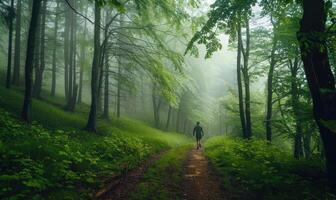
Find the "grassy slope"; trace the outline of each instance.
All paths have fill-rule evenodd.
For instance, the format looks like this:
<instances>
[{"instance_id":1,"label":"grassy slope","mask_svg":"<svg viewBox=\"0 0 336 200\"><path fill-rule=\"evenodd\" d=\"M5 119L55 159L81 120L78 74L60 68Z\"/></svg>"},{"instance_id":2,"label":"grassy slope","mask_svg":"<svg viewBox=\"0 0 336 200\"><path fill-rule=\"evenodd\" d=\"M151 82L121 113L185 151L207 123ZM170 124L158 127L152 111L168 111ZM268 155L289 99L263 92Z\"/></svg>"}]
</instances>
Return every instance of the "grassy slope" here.
<instances>
[{"instance_id":1,"label":"grassy slope","mask_svg":"<svg viewBox=\"0 0 336 200\"><path fill-rule=\"evenodd\" d=\"M119 172L124 167L133 168L142 160L155 153L171 147L179 146L189 142L188 138L180 134L163 132L147 126L140 122L129 119L112 119L110 122L99 120L99 135L88 133L82 130L85 125L87 117L87 108L84 104L78 108L79 112L73 113L66 112L59 108L61 99L47 99L43 101L33 100L32 117L38 123L32 126L27 126L11 115L20 113L22 101L22 93L12 90L7 90L1 87L0 92L0 114L0 143L1 163L0 188L0 197L11 197L23 198L28 197L62 199L67 196L71 199L78 199L77 193L80 189L82 198L87 198L91 191L98 185L102 183L101 177L109 176Z\"/></svg>"},{"instance_id":2,"label":"grassy slope","mask_svg":"<svg viewBox=\"0 0 336 200\"><path fill-rule=\"evenodd\" d=\"M331 195L326 192L326 185L325 174L323 170L323 165L320 160L294 160L291 156L275 146L271 145L264 141L256 140L246 141L220 136L209 139L206 143L205 148L206 155L221 177L223 186L232 197L232 199L277 199L281 200L286 199L334 199Z\"/></svg>"},{"instance_id":3,"label":"grassy slope","mask_svg":"<svg viewBox=\"0 0 336 200\"><path fill-rule=\"evenodd\" d=\"M174 199L176 200L183 199L183 191L181 187L183 179L183 175L184 171L183 164L187 155L192 145L180 146L182 147L172 149L167 153L163 155L161 159L154 163L152 167L146 172L140 183L137 187L135 191L129 199L132 200L149 200L147 199L156 200L161 200Z\"/></svg>"}]
</instances>

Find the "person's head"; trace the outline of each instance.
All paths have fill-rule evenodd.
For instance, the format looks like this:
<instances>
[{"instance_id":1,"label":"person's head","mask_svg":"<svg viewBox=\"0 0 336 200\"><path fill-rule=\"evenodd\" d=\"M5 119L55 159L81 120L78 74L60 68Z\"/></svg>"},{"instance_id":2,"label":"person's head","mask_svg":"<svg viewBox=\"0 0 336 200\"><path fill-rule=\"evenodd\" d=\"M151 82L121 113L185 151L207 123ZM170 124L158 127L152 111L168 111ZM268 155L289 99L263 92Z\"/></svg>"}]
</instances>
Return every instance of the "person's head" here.
<instances>
[{"instance_id":1,"label":"person's head","mask_svg":"<svg viewBox=\"0 0 336 200\"><path fill-rule=\"evenodd\" d=\"M200 125L200 122L195 123L198 125Z\"/></svg>"}]
</instances>

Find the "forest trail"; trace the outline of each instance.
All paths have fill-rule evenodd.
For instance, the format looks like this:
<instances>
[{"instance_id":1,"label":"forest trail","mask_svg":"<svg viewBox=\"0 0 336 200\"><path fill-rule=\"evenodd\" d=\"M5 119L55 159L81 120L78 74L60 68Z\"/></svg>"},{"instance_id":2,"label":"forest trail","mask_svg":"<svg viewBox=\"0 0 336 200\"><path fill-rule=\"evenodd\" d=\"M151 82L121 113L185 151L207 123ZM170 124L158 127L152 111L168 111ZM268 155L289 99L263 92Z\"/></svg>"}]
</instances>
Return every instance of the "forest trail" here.
<instances>
[{"instance_id":1,"label":"forest trail","mask_svg":"<svg viewBox=\"0 0 336 200\"><path fill-rule=\"evenodd\" d=\"M185 188L184 199L187 200L222 200L227 199L220 188L220 184L218 180L211 170L208 164L207 160L203 154L203 150L198 150L195 149L191 150L185 164L184 190Z\"/></svg>"},{"instance_id":2,"label":"forest trail","mask_svg":"<svg viewBox=\"0 0 336 200\"><path fill-rule=\"evenodd\" d=\"M227 199L220 187L220 183L218 179L209 166L208 162L203 153L203 150L191 149L187 154L183 167L183 184L181 188L183 191L183 200L223 200ZM133 193L135 189L140 182L144 174L152 165L155 162L161 158L164 152L160 152L162 153L157 154L145 161L137 168L129 172L122 179L120 176L109 180L101 190L97 192L94 199L112 200L124 200L129 199L129 195ZM170 182L167 179L166 182ZM169 190L173 188L168 188Z\"/></svg>"}]
</instances>

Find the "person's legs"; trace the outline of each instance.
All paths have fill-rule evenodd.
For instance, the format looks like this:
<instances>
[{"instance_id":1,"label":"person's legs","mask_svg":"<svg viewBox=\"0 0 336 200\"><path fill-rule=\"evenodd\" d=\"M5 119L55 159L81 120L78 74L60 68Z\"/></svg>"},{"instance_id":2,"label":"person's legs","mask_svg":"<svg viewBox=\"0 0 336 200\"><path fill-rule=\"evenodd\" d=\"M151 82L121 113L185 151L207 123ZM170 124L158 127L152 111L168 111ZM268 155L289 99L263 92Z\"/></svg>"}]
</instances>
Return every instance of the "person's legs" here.
<instances>
[{"instance_id":1,"label":"person's legs","mask_svg":"<svg viewBox=\"0 0 336 200\"><path fill-rule=\"evenodd\" d=\"M200 138L198 137L196 138L197 142L197 148L198 150L201 146L200 142Z\"/></svg>"}]
</instances>

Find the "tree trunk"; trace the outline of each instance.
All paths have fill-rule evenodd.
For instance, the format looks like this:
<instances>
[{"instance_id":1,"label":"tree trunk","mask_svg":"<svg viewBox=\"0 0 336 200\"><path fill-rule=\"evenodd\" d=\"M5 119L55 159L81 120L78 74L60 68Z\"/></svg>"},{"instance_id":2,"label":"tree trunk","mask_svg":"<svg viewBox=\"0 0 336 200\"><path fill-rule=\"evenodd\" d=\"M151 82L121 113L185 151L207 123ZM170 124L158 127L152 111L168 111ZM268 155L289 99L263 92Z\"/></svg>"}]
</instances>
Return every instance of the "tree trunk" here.
<instances>
[{"instance_id":1,"label":"tree trunk","mask_svg":"<svg viewBox=\"0 0 336 200\"><path fill-rule=\"evenodd\" d=\"M104 73L103 70L104 64L103 66L104 61L100 61L100 71L101 73L99 75L98 92L97 109L97 113L102 113L103 107L102 109L103 105L103 102L102 89ZM101 53L104 54L106 53L102 51L105 51L105 49L101 49ZM102 58L105 56L100 57ZM103 58L102 60L104 60Z\"/></svg>"},{"instance_id":2,"label":"tree trunk","mask_svg":"<svg viewBox=\"0 0 336 200\"><path fill-rule=\"evenodd\" d=\"M105 60L105 70L104 74L105 72L104 89L104 110L103 115L105 119L109 119L109 69L108 56L106 53Z\"/></svg>"},{"instance_id":3,"label":"tree trunk","mask_svg":"<svg viewBox=\"0 0 336 200\"><path fill-rule=\"evenodd\" d=\"M309 159L311 156L311 141L312 135L314 131L314 130L313 126L309 126L306 133L303 137L303 141L304 153L305 158Z\"/></svg>"},{"instance_id":4,"label":"tree trunk","mask_svg":"<svg viewBox=\"0 0 336 200\"><path fill-rule=\"evenodd\" d=\"M59 3L60 2L56 1L57 6L56 7L56 12L54 26L54 46L52 56L52 74L51 91L51 96L54 97L56 92L56 66L57 68L56 64L57 48L57 40L58 26L58 22L59 14L58 16L59 8Z\"/></svg>"},{"instance_id":5,"label":"tree trunk","mask_svg":"<svg viewBox=\"0 0 336 200\"><path fill-rule=\"evenodd\" d=\"M121 102L120 103L121 97L121 62L119 57L118 66L117 82L117 94L116 99L117 97L116 101L117 107L117 115L118 119L120 116L120 112L121 114L120 110Z\"/></svg>"},{"instance_id":6,"label":"tree trunk","mask_svg":"<svg viewBox=\"0 0 336 200\"><path fill-rule=\"evenodd\" d=\"M242 47L244 61L243 70L245 93L245 109L246 129L246 134L245 138L251 138L252 134L251 112L250 109L250 83L249 70L249 66L248 61L249 63L250 42L250 38L249 21L246 13L245 17L246 27L246 37L245 52L243 48Z\"/></svg>"},{"instance_id":7,"label":"tree trunk","mask_svg":"<svg viewBox=\"0 0 336 200\"><path fill-rule=\"evenodd\" d=\"M303 157L303 145L302 141L303 137L302 125L300 120L300 116L302 116L302 115L299 110L300 110L299 105L299 100L300 96L298 90L299 90L297 81L298 77L297 78L298 70L299 66L297 57L296 59L295 57L294 63L290 64L291 68L291 97L292 107L294 115L295 121L295 126L296 132L295 130L294 145L294 157L297 159Z\"/></svg>"},{"instance_id":8,"label":"tree trunk","mask_svg":"<svg viewBox=\"0 0 336 200\"><path fill-rule=\"evenodd\" d=\"M73 96L73 86L74 88L73 79L73 73L75 60L74 42L74 34L75 36L74 29L74 14L70 7L68 7L69 17L69 53L68 76L68 92L67 97L68 95L67 101L66 110L71 111L71 107ZM69 0L69 2L74 8L74 0Z\"/></svg>"},{"instance_id":9,"label":"tree trunk","mask_svg":"<svg viewBox=\"0 0 336 200\"><path fill-rule=\"evenodd\" d=\"M160 112L161 102L162 102L160 97L158 95L156 91L157 91L157 87L155 83L153 83L152 95L153 111L154 115L154 119L155 127L158 128L159 128L160 124Z\"/></svg>"},{"instance_id":10,"label":"tree trunk","mask_svg":"<svg viewBox=\"0 0 336 200\"><path fill-rule=\"evenodd\" d=\"M31 112L32 92L32 72L34 55L36 34L36 30L38 23L38 18L41 5L41 0L35 0L33 1L32 14L29 29L27 47L27 51L25 65L25 89L23 107L21 116L24 121L28 122L32 121L30 116Z\"/></svg>"},{"instance_id":11,"label":"tree trunk","mask_svg":"<svg viewBox=\"0 0 336 200\"><path fill-rule=\"evenodd\" d=\"M169 104L168 114L167 118L166 125L165 129L168 130L170 122L172 108Z\"/></svg>"},{"instance_id":12,"label":"tree trunk","mask_svg":"<svg viewBox=\"0 0 336 200\"><path fill-rule=\"evenodd\" d=\"M91 81L91 101L90 112L88 120L86 127L87 130L92 132L96 132L97 126L97 108L98 90L99 78L100 62L99 64L100 58L100 26L101 16L100 7L98 2L95 2L95 14L94 35L94 54L92 66Z\"/></svg>"},{"instance_id":13,"label":"tree trunk","mask_svg":"<svg viewBox=\"0 0 336 200\"><path fill-rule=\"evenodd\" d=\"M38 66L35 70L36 70L35 82L34 83L34 88L33 93L34 91L34 97L35 97L39 98L41 94L42 89L43 75L45 67L45 36L46 16L46 8L47 0L43 0L41 13L42 11L40 30L39 29L41 38L37 38L41 41L39 42L40 48L40 58L39 56L40 61Z\"/></svg>"},{"instance_id":14,"label":"tree trunk","mask_svg":"<svg viewBox=\"0 0 336 200\"><path fill-rule=\"evenodd\" d=\"M336 185L336 133L330 126L330 124L334 124L336 119L336 105L335 80L330 66L326 42L326 37L320 37L320 35L324 35L325 33L326 13L324 0L303 0L303 15L300 24L300 29L297 35L301 51L301 57L304 64L304 69L311 94L313 102L313 107L314 117L319 128L321 137L325 148L326 165L329 179L334 186Z\"/></svg>"},{"instance_id":15,"label":"tree trunk","mask_svg":"<svg viewBox=\"0 0 336 200\"><path fill-rule=\"evenodd\" d=\"M18 0L17 2L16 15L15 36L15 47L14 62L13 77L12 82L13 84L18 86L20 83L20 73L21 55L21 9L21 0Z\"/></svg>"},{"instance_id":16,"label":"tree trunk","mask_svg":"<svg viewBox=\"0 0 336 200\"><path fill-rule=\"evenodd\" d=\"M64 91L65 99L68 100L69 96L69 63L70 53L71 53L69 49L70 45L69 44L69 37L71 21L71 11L67 4L65 2L65 11L64 38ZM70 4L70 1L69 2Z\"/></svg>"},{"instance_id":17,"label":"tree trunk","mask_svg":"<svg viewBox=\"0 0 336 200\"><path fill-rule=\"evenodd\" d=\"M72 40L72 63L72 81L71 104L69 110L73 112L75 110L75 106L77 101L78 88L77 79L77 61L76 57L77 53L77 16L73 11L72 14L72 31L73 35ZM73 6L76 10L77 6L76 1L73 2Z\"/></svg>"},{"instance_id":18,"label":"tree trunk","mask_svg":"<svg viewBox=\"0 0 336 200\"><path fill-rule=\"evenodd\" d=\"M186 135L187 131L186 133L187 127L187 122L188 122L187 118L185 118L183 126L183 133L185 133Z\"/></svg>"},{"instance_id":19,"label":"tree trunk","mask_svg":"<svg viewBox=\"0 0 336 200\"><path fill-rule=\"evenodd\" d=\"M270 143L272 140L272 120L272 111L273 87L273 78L274 68L276 63L275 58L275 54L277 42L274 36L273 37L273 45L272 45L270 65L268 74L267 87L267 104L266 123L266 138Z\"/></svg>"},{"instance_id":20,"label":"tree trunk","mask_svg":"<svg viewBox=\"0 0 336 200\"><path fill-rule=\"evenodd\" d=\"M109 119L109 56L108 51L106 47L106 45L104 45L104 68L104 105L103 116L105 119ZM107 10L105 12L105 22L107 28L108 24L109 14ZM108 36L108 32L106 29L104 32L104 38L106 39Z\"/></svg>"},{"instance_id":21,"label":"tree trunk","mask_svg":"<svg viewBox=\"0 0 336 200\"><path fill-rule=\"evenodd\" d=\"M86 55L86 49L84 45L81 45L81 59L79 80L79 84L78 99L78 103L81 103L82 101L82 95L83 85L84 67L84 62ZM83 38L86 42L87 26L87 20L85 20L84 23L84 32ZM86 9L85 16L87 16L88 8L88 6Z\"/></svg>"},{"instance_id":22,"label":"tree trunk","mask_svg":"<svg viewBox=\"0 0 336 200\"><path fill-rule=\"evenodd\" d=\"M176 132L179 132L180 124L181 111L182 107L181 109L181 103L180 101L179 107L177 112L176 121Z\"/></svg>"},{"instance_id":23,"label":"tree trunk","mask_svg":"<svg viewBox=\"0 0 336 200\"><path fill-rule=\"evenodd\" d=\"M239 106L239 110L241 125L244 139L245 138L246 138L247 133L246 132L246 125L245 112L243 102L243 92L242 88L241 71L241 48L242 50L241 27L239 21L237 31L238 37L237 56L237 80L238 90Z\"/></svg>"},{"instance_id":24,"label":"tree trunk","mask_svg":"<svg viewBox=\"0 0 336 200\"><path fill-rule=\"evenodd\" d=\"M9 25L8 42L8 51L7 68L7 73L6 84L6 88L8 88L9 89L11 85L11 81L12 61L12 44L13 28L14 10L14 0L11 0L10 17Z\"/></svg>"},{"instance_id":25,"label":"tree trunk","mask_svg":"<svg viewBox=\"0 0 336 200\"><path fill-rule=\"evenodd\" d=\"M66 110L69 111L73 112L75 109L75 107L77 99L78 90L78 86L76 78L76 66L77 62L76 57L77 47L76 43L77 39L77 31L76 33L77 27L77 20L76 15L71 9L70 12L70 16L69 14L70 20L70 33L69 44L70 42L69 51L69 64L68 71L69 69L68 76L69 80L68 81L68 90L67 99ZM74 9L76 9L76 1L69 1Z\"/></svg>"}]
</instances>

